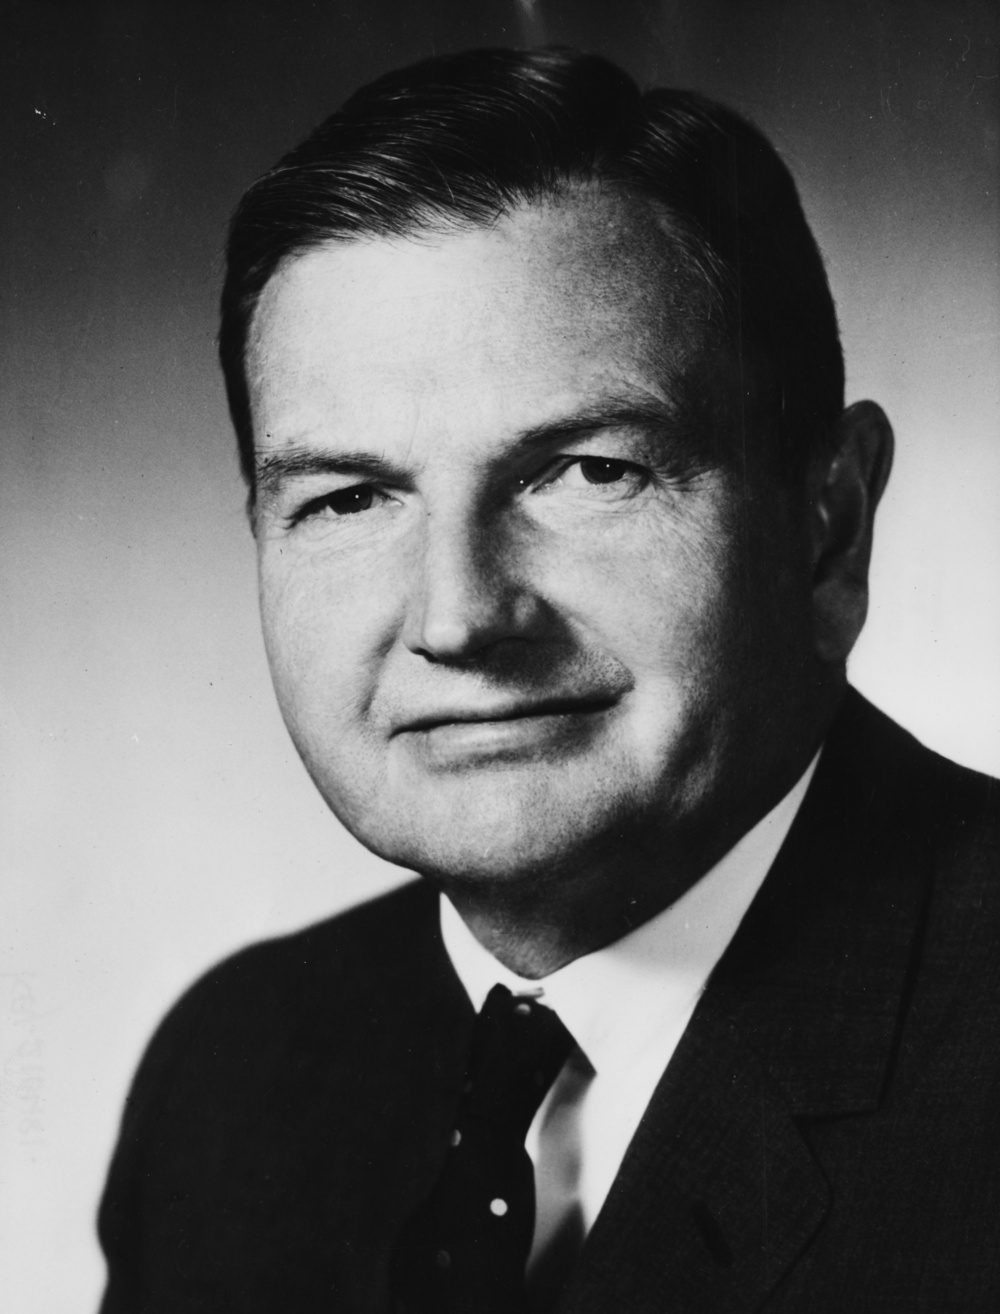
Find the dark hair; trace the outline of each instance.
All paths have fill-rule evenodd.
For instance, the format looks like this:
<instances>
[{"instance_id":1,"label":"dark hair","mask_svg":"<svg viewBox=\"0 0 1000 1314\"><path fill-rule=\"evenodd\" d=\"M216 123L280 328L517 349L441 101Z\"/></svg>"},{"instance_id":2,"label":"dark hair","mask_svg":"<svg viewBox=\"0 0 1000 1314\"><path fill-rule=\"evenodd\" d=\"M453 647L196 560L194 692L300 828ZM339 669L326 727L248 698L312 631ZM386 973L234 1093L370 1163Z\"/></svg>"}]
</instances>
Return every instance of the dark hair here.
<instances>
[{"instance_id":1,"label":"dark hair","mask_svg":"<svg viewBox=\"0 0 1000 1314\"><path fill-rule=\"evenodd\" d=\"M519 204L558 195L575 184L593 182L653 202L711 298L737 382L736 406L747 409L786 472L799 472L810 453L825 444L843 407L843 365L834 307L820 254L806 222L793 179L774 149L759 131L735 113L694 93L659 88L642 93L630 77L604 58L560 50L526 51L492 49L433 58L384 76L359 91L246 192L230 225L218 347L244 475L254 490L253 440L244 358L249 327L260 293L282 260L329 241L489 224Z\"/></svg>"}]
</instances>

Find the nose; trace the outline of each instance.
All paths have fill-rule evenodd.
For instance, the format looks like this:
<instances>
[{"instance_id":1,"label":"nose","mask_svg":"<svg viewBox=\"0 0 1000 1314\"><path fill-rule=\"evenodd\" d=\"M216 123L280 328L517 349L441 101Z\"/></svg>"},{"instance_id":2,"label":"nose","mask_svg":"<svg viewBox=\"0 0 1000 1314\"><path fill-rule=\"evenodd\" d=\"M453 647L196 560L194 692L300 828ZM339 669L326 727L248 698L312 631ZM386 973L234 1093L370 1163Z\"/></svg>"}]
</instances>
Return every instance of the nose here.
<instances>
[{"instance_id":1,"label":"nose","mask_svg":"<svg viewBox=\"0 0 1000 1314\"><path fill-rule=\"evenodd\" d=\"M403 631L403 641L410 651L435 662L459 662L471 659L484 650L505 640L530 637L541 615L541 605L524 581L517 578L517 552L500 530L465 510L427 512L413 565L412 582Z\"/></svg>"}]
</instances>

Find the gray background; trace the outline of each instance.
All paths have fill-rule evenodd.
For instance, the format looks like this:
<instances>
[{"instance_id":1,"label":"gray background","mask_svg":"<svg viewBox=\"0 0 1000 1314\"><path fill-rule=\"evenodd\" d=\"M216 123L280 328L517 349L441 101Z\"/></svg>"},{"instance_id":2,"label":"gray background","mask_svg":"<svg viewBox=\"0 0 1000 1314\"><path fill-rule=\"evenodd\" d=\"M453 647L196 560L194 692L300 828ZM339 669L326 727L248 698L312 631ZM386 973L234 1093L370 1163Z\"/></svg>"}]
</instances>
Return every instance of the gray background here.
<instances>
[{"instance_id":1,"label":"gray background","mask_svg":"<svg viewBox=\"0 0 1000 1314\"><path fill-rule=\"evenodd\" d=\"M879 525L872 617L852 669L861 688L931 744L968 763L1000 772L1000 484L997 233L997 32L991 3L769 3L456 0L352 3L34 3L0 5L3 172L0 423L2 823L0 940L0 1306L20 1314L92 1308L102 1280L91 1220L124 1092L142 1043L171 998L202 968L238 944L322 916L400 879L344 835L313 794L273 706L257 630L253 558L213 351L221 238L228 213L244 186L357 85L390 65L467 44L559 42L604 51L644 80L692 86L742 107L770 133L794 169L827 259L842 318L852 397L877 396L897 424L900 458Z\"/></svg>"}]
</instances>

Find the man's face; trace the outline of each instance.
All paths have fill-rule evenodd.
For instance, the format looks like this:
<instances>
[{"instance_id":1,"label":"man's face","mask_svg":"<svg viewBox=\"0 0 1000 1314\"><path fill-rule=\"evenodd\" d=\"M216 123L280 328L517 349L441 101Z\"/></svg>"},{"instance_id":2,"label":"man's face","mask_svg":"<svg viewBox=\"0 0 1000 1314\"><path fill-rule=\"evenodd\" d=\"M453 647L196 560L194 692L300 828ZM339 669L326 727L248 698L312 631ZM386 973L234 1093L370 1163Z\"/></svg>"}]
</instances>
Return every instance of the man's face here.
<instances>
[{"instance_id":1,"label":"man's face","mask_svg":"<svg viewBox=\"0 0 1000 1314\"><path fill-rule=\"evenodd\" d=\"M331 807L364 844L396 863L463 882L508 881L576 868L610 847L656 849L668 860L670 841L749 821L744 812L772 804L793 749L810 644L808 585L800 517L791 497L735 455L738 437L701 431L681 395L702 348L698 303L660 227L640 204L584 192L565 203L523 208L491 227L404 239L334 242L289 262L267 284L254 320L248 363L260 477L256 527L265 636L279 702L302 759Z\"/></svg>"}]
</instances>

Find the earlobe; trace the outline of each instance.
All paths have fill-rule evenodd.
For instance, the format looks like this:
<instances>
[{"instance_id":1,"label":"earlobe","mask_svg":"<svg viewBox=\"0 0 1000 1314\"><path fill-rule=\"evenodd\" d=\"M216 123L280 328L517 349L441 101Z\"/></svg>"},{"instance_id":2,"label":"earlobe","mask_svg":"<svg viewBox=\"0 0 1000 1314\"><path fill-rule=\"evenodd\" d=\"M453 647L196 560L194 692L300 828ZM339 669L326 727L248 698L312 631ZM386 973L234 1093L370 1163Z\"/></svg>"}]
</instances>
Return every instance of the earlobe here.
<instances>
[{"instance_id":1,"label":"earlobe","mask_svg":"<svg viewBox=\"0 0 1000 1314\"><path fill-rule=\"evenodd\" d=\"M882 409L871 401L862 401L847 408L839 421L835 451L814 468L811 484L814 630L817 656L825 663L844 663L860 633L867 615L869 566L875 512L891 471L894 442L892 428Z\"/></svg>"}]
</instances>

